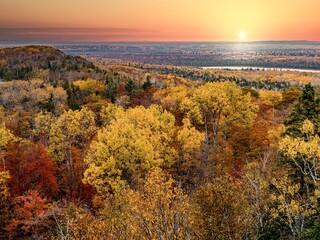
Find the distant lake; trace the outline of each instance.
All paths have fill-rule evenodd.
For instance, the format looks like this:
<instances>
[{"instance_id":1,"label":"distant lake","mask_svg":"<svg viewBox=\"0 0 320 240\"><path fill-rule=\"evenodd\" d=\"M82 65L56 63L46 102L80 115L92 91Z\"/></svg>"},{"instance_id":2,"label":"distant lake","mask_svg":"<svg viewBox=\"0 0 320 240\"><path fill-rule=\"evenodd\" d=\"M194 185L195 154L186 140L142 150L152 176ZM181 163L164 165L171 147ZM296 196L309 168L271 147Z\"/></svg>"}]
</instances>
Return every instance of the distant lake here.
<instances>
[{"instance_id":1,"label":"distant lake","mask_svg":"<svg viewBox=\"0 0 320 240\"><path fill-rule=\"evenodd\" d=\"M208 67L201 67L201 69L208 70L212 69L221 70L230 70L249 71L273 71L271 70L280 71L284 71L301 72L320 73L320 70L301 69L291 68L271 68L257 67L239 66L212 66Z\"/></svg>"}]
</instances>

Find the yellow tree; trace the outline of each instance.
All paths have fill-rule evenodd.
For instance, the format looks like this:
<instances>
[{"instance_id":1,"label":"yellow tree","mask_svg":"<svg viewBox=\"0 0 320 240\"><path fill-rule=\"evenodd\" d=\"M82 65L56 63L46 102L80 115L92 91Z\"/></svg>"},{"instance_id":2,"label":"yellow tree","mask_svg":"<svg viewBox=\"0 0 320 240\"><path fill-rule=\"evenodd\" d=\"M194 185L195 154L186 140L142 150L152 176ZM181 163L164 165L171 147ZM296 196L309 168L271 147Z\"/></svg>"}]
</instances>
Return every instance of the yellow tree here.
<instances>
[{"instance_id":1,"label":"yellow tree","mask_svg":"<svg viewBox=\"0 0 320 240\"><path fill-rule=\"evenodd\" d=\"M9 208L9 204L10 202L8 201L9 191L9 183L10 175L9 171L0 171L0 234L3 234L3 231L6 223L9 217L10 213Z\"/></svg>"},{"instance_id":2,"label":"yellow tree","mask_svg":"<svg viewBox=\"0 0 320 240\"><path fill-rule=\"evenodd\" d=\"M163 107L173 113L177 113L181 111L180 106L181 102L186 98L189 97L192 92L192 88L184 86L185 85L181 85L173 87L168 87L164 89L158 91L154 94L154 98L160 102Z\"/></svg>"},{"instance_id":3,"label":"yellow tree","mask_svg":"<svg viewBox=\"0 0 320 240\"><path fill-rule=\"evenodd\" d=\"M39 139L44 145L44 146L48 147L50 135L50 131L53 124L56 120L56 119L52 113L46 112L41 112L34 116L34 127L33 132L35 136L39 138Z\"/></svg>"},{"instance_id":4,"label":"yellow tree","mask_svg":"<svg viewBox=\"0 0 320 240\"><path fill-rule=\"evenodd\" d=\"M29 81L12 81L1 84L0 89L2 93L0 98L3 105L7 108L18 108L18 109L23 107L27 110L34 108L39 108L40 105L44 107L52 104L51 108L57 113L60 113L64 109L67 98L67 92L60 87L56 87L56 88L49 84L45 83L41 80L34 79Z\"/></svg>"},{"instance_id":5,"label":"yellow tree","mask_svg":"<svg viewBox=\"0 0 320 240\"><path fill-rule=\"evenodd\" d=\"M96 133L97 130L95 122L95 114L91 111L86 108L82 108L81 112L80 110L75 112L75 117L80 124L79 125L79 133L77 137L77 143L79 146L81 150L82 170L82 178L84 173L85 168L85 164L84 160L87 149L91 141L90 141Z\"/></svg>"},{"instance_id":6,"label":"yellow tree","mask_svg":"<svg viewBox=\"0 0 320 240\"><path fill-rule=\"evenodd\" d=\"M196 123L203 124L205 133L206 151L206 158L208 160L210 148L213 155L213 159L216 160L216 158L219 140L219 132L222 125L225 140L227 136L228 129L231 125L246 126L250 125L255 117L255 113L257 106L251 102L251 98L250 93L246 94L243 94L241 89L237 87L234 83L226 82L221 83L207 83L195 90L192 96L183 100L180 107L186 112L189 119ZM212 145L211 149L209 145Z\"/></svg>"},{"instance_id":7,"label":"yellow tree","mask_svg":"<svg viewBox=\"0 0 320 240\"><path fill-rule=\"evenodd\" d=\"M239 239L237 240L243 239L243 236L250 234L253 227L252 217L253 209L244 191L244 187L240 181L227 176L222 176L215 179L211 182L206 183L198 189L194 197L195 203L199 206L200 210L198 218L203 223L198 226L203 234L203 239Z\"/></svg>"},{"instance_id":8,"label":"yellow tree","mask_svg":"<svg viewBox=\"0 0 320 240\"><path fill-rule=\"evenodd\" d=\"M278 223L283 224L290 230L292 239L300 239L302 233L309 219L308 218L316 213L317 200L315 196L310 195L306 198L300 194L300 188L299 184L292 183L292 182L287 175L282 173L281 177L275 178L271 181L276 190L271 196L271 202L272 206L270 210L271 215Z\"/></svg>"},{"instance_id":9,"label":"yellow tree","mask_svg":"<svg viewBox=\"0 0 320 240\"><path fill-rule=\"evenodd\" d=\"M243 186L242 190L247 198L249 199L251 204L253 217L252 225L254 228L252 233L254 238L258 239L260 234L263 234L266 230L266 220L269 215L268 206L270 203L269 199L270 193L270 184L271 180L274 175L275 166L274 160L276 157L276 153L270 150L266 150L255 160L246 164L240 173L242 180Z\"/></svg>"},{"instance_id":10,"label":"yellow tree","mask_svg":"<svg viewBox=\"0 0 320 240\"><path fill-rule=\"evenodd\" d=\"M176 163L177 168L177 172L179 176L179 180L182 180L180 175L185 175L187 181L191 181L192 178L190 174L191 167L197 167L200 158L201 152L201 145L205 139L204 138L204 134L198 131L191 123L189 119L185 118L182 122L183 122L183 126L178 129L176 134L177 148L179 156L177 164Z\"/></svg>"},{"instance_id":11,"label":"yellow tree","mask_svg":"<svg viewBox=\"0 0 320 240\"><path fill-rule=\"evenodd\" d=\"M228 141L230 133L230 129L245 130L251 127L256 117L256 113L258 109L258 105L253 102L250 94L243 94L242 89L238 88L233 84L226 84L224 88L227 98L227 102L223 108L222 113L221 126L223 135L222 158L224 163L227 157L227 153Z\"/></svg>"},{"instance_id":12,"label":"yellow tree","mask_svg":"<svg viewBox=\"0 0 320 240\"><path fill-rule=\"evenodd\" d=\"M310 120L306 119L303 123L300 130L305 137L295 137L285 136L280 142L279 147L286 157L288 157L301 172L303 174L310 177L315 184L320 180L320 140L319 136L315 133L314 126Z\"/></svg>"},{"instance_id":13,"label":"yellow tree","mask_svg":"<svg viewBox=\"0 0 320 240\"><path fill-rule=\"evenodd\" d=\"M6 148L9 144L14 142L16 139L16 137L12 134L10 130L7 129L4 123L3 122L0 126L0 153L2 160L2 165L3 171L6 171L6 165L5 152Z\"/></svg>"},{"instance_id":14,"label":"yellow tree","mask_svg":"<svg viewBox=\"0 0 320 240\"><path fill-rule=\"evenodd\" d=\"M174 117L167 112L156 106L152 106L147 109L139 107L125 111L119 111L116 115L115 119L107 126L98 132L97 139L91 145L85 160L89 167L85 172L84 181L95 186L99 192L118 191L120 186L127 180L132 183L140 178L147 170L154 166L160 166L167 167L171 165L177 157L177 151L172 147L173 137L175 132L174 123Z\"/></svg>"},{"instance_id":15,"label":"yellow tree","mask_svg":"<svg viewBox=\"0 0 320 240\"><path fill-rule=\"evenodd\" d=\"M80 91L86 96L92 94L100 93L105 91L106 90L106 86L102 83L97 81L97 80L92 79L89 79L85 80L81 80L75 81L73 82L74 86L75 86L79 87Z\"/></svg>"},{"instance_id":16,"label":"yellow tree","mask_svg":"<svg viewBox=\"0 0 320 240\"><path fill-rule=\"evenodd\" d=\"M177 133L177 140L179 144L180 155L181 157L181 161L187 160L187 161L191 160L191 155L192 157L193 153L200 150L200 146L202 142L204 139L204 134L200 133L193 125L192 127L190 120L186 118L186 119L183 120L183 125Z\"/></svg>"},{"instance_id":17,"label":"yellow tree","mask_svg":"<svg viewBox=\"0 0 320 240\"><path fill-rule=\"evenodd\" d=\"M55 114L59 114L63 113L63 111L67 109L67 104L66 104L68 96L66 91L61 87L56 87L56 88L48 84L46 87L46 91L50 94L50 99L47 100L52 102L54 108L54 112Z\"/></svg>"},{"instance_id":18,"label":"yellow tree","mask_svg":"<svg viewBox=\"0 0 320 240\"><path fill-rule=\"evenodd\" d=\"M199 233L197 233L194 225L197 220L195 218L195 210L188 200L187 196L182 191L182 190L176 187L173 179L162 172L158 167L150 171L142 188L142 189L132 203L132 208L130 212L138 226L138 235L145 239L193 239L199 237Z\"/></svg>"},{"instance_id":19,"label":"yellow tree","mask_svg":"<svg viewBox=\"0 0 320 240\"><path fill-rule=\"evenodd\" d=\"M74 179L75 175L74 170L74 158L72 148L79 146L83 153L82 156L84 156L88 140L94 135L96 129L95 126L95 116L93 112L85 108L81 109L83 110L77 111L79 110L74 111L70 110L63 113L52 126L50 130L50 143L49 150L51 154L58 163L62 164L66 163L67 165L69 176L70 181Z\"/></svg>"},{"instance_id":20,"label":"yellow tree","mask_svg":"<svg viewBox=\"0 0 320 240\"><path fill-rule=\"evenodd\" d=\"M52 126L50 130L50 141L49 150L52 157L57 161L59 165L66 163L67 165L70 181L74 177L73 168L73 161L72 146L76 143L76 138L79 133L79 123L75 117L74 111L70 110L63 113Z\"/></svg>"},{"instance_id":21,"label":"yellow tree","mask_svg":"<svg viewBox=\"0 0 320 240\"><path fill-rule=\"evenodd\" d=\"M276 91L259 90L259 96L263 103L267 105L272 107L272 113L274 117L275 111L275 107L282 102L283 97L281 93Z\"/></svg>"},{"instance_id":22,"label":"yellow tree","mask_svg":"<svg viewBox=\"0 0 320 240\"><path fill-rule=\"evenodd\" d=\"M8 182L10 178L10 176L9 171L0 171L0 197L1 201L7 198L8 196Z\"/></svg>"},{"instance_id":23,"label":"yellow tree","mask_svg":"<svg viewBox=\"0 0 320 240\"><path fill-rule=\"evenodd\" d=\"M298 137L290 136L286 136L282 138L279 144L279 149L291 164L291 172L295 167L301 174L299 182L290 180L288 174L284 178L282 173L281 179L274 180L274 184L278 190L278 194L274 194L274 201L278 202L278 207L274 209L274 213L275 217L282 216L279 220L283 221L290 230L293 237L297 239L303 231L308 222L316 212L314 211L318 206L319 191L320 157L320 139L315 130L314 124L308 119L303 121L302 126L298 129L301 133Z\"/></svg>"},{"instance_id":24,"label":"yellow tree","mask_svg":"<svg viewBox=\"0 0 320 240\"><path fill-rule=\"evenodd\" d=\"M153 168L148 173L139 190L133 190L126 188L112 195L104 196L99 214L95 217L91 214L82 210L76 212L76 216L70 221L70 230L75 238L96 239L197 239L201 236L201 231L197 232L195 225L202 221L195 218L197 209L190 203L187 197L180 188L177 188L173 179L158 168Z\"/></svg>"},{"instance_id":25,"label":"yellow tree","mask_svg":"<svg viewBox=\"0 0 320 240\"><path fill-rule=\"evenodd\" d=\"M106 106L103 106L100 111L99 118L100 116L100 121L103 126L109 125L111 122L112 121L116 119L116 116L118 116L124 112L124 109L121 107L117 105L110 103Z\"/></svg>"}]
</instances>

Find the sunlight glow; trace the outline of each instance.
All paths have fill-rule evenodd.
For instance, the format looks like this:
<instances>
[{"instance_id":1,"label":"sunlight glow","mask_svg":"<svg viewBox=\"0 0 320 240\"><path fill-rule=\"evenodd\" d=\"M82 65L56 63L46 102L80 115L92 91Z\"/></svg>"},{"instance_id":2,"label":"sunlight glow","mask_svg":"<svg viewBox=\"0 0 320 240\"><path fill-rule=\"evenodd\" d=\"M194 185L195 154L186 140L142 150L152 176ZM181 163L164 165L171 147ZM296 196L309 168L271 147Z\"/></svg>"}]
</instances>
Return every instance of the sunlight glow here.
<instances>
[{"instance_id":1,"label":"sunlight glow","mask_svg":"<svg viewBox=\"0 0 320 240\"><path fill-rule=\"evenodd\" d=\"M245 40L246 38L246 33L242 32L240 32L239 35L239 39L241 40Z\"/></svg>"}]
</instances>

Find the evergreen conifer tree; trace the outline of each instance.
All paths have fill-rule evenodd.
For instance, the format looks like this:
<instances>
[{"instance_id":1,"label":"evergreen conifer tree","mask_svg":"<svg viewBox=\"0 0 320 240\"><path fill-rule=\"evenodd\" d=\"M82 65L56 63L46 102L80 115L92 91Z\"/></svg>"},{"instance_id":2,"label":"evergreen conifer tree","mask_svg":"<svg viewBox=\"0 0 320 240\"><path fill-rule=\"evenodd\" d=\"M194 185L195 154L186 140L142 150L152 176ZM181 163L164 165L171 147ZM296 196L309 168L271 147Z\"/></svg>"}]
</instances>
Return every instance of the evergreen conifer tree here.
<instances>
[{"instance_id":1,"label":"evergreen conifer tree","mask_svg":"<svg viewBox=\"0 0 320 240\"><path fill-rule=\"evenodd\" d=\"M304 137L300 129L305 119L307 119L312 122L315 128L315 133L319 135L319 126L320 106L319 108L320 99L315 97L315 91L310 83L304 86L301 97L299 98L299 102L295 105L294 109L288 117L284 122L286 129L284 135L288 135L294 137Z\"/></svg>"}]
</instances>

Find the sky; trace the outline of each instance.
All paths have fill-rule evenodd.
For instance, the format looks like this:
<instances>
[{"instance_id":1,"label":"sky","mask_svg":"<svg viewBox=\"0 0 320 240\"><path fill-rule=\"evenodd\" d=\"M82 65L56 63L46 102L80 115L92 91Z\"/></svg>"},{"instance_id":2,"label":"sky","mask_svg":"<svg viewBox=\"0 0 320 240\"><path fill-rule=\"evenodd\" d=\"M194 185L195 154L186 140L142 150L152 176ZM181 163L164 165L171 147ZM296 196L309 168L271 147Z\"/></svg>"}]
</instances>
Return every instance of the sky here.
<instances>
[{"instance_id":1,"label":"sky","mask_svg":"<svg viewBox=\"0 0 320 240\"><path fill-rule=\"evenodd\" d=\"M118 41L256 41L279 40L299 40L320 41L320 19L319 14L320 0L0 0L0 41Z\"/></svg>"}]
</instances>

